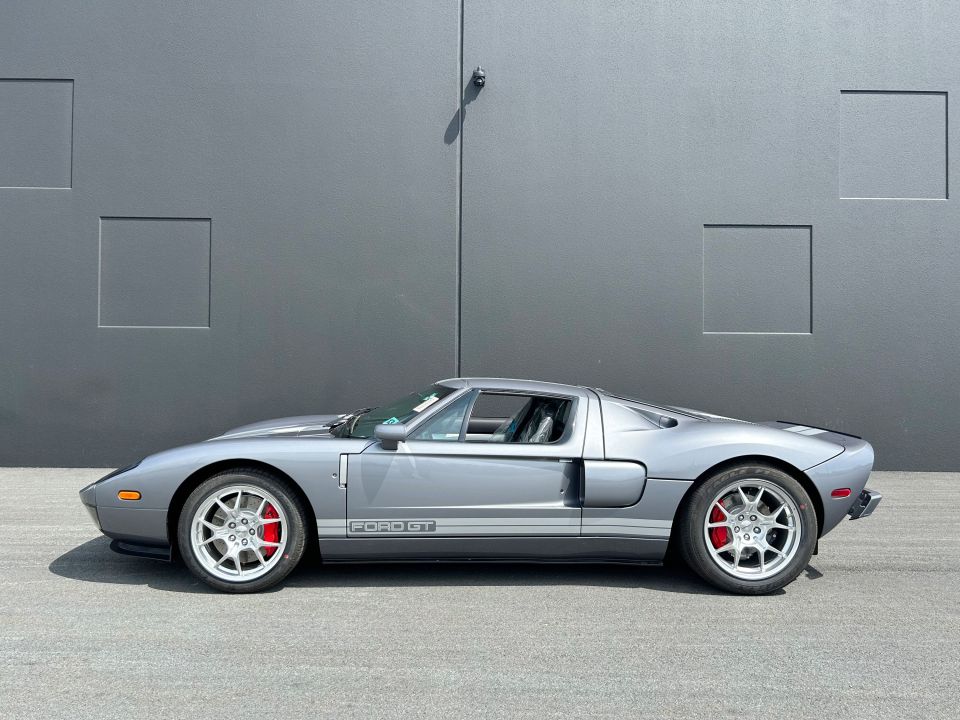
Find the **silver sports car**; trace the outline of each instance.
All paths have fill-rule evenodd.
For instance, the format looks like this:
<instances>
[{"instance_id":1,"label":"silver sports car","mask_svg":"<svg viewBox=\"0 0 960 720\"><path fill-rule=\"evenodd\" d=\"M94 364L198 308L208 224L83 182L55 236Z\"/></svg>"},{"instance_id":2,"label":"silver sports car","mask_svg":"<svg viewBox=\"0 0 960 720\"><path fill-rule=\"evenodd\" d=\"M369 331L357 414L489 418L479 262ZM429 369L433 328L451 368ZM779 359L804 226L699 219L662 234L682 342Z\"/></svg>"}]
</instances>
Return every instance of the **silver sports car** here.
<instances>
[{"instance_id":1,"label":"silver sports car","mask_svg":"<svg viewBox=\"0 0 960 720\"><path fill-rule=\"evenodd\" d=\"M243 426L206 441L155 454L108 475L80 491L81 500L115 551L166 559L179 556L198 578L225 592L254 592L277 584L296 566L309 546L318 547L323 562L441 560L605 562L661 563L671 545L700 577L724 590L747 594L769 593L791 582L807 564L821 537L846 518L871 515L882 497L864 488L874 460L872 446L856 436L790 422L751 423L686 409L656 405L591 388L521 380L462 378L445 380L381 406L344 414L286 418Z\"/></svg>"}]
</instances>

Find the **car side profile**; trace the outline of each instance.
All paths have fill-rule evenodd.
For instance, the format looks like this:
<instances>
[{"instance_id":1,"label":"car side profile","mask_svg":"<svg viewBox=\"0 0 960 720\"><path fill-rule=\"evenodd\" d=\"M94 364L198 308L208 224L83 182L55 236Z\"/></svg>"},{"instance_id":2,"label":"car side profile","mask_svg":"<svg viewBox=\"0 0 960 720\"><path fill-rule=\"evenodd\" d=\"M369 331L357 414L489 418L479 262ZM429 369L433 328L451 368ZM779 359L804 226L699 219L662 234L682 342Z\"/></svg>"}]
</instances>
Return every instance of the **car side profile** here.
<instances>
[{"instance_id":1,"label":"car side profile","mask_svg":"<svg viewBox=\"0 0 960 720\"><path fill-rule=\"evenodd\" d=\"M874 458L870 444L855 436L791 422L751 423L686 409L656 405L581 386L490 378L446 379L384 405L343 414L294 417L245 425L206 441L161 452L112 473L81 490L81 500L115 551L166 559L178 556L199 579L225 592L254 592L277 584L299 563L309 545L316 544L323 562L452 560L662 563L671 543L694 571L712 585L734 593L765 594L787 585L805 568L820 539L845 518L865 518L875 510L881 495L865 488Z\"/></svg>"}]
</instances>

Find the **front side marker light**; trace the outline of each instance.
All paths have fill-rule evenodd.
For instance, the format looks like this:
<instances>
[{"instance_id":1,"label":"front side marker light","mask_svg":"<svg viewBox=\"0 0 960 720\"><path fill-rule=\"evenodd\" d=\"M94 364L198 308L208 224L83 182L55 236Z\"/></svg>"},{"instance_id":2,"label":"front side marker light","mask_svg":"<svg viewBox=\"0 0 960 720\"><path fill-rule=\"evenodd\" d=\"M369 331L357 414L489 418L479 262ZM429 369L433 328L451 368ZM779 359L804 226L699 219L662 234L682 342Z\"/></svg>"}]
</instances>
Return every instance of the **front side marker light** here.
<instances>
[{"instance_id":1,"label":"front side marker light","mask_svg":"<svg viewBox=\"0 0 960 720\"><path fill-rule=\"evenodd\" d=\"M138 491L126 490L122 490L117 493L118 499L123 500L132 501L136 501L141 499L141 493Z\"/></svg>"}]
</instances>

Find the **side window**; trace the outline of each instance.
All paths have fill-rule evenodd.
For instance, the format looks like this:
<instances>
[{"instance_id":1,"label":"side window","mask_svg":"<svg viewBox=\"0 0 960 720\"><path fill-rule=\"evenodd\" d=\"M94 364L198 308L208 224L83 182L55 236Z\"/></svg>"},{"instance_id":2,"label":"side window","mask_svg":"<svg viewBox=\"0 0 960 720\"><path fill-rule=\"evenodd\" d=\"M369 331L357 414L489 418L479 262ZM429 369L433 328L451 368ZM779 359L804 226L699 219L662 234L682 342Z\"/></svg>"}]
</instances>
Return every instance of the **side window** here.
<instances>
[{"instance_id":1,"label":"side window","mask_svg":"<svg viewBox=\"0 0 960 720\"><path fill-rule=\"evenodd\" d=\"M558 441L564 434L572 403L569 399L545 396L484 392L477 399L469 420L466 437L467 442L547 444Z\"/></svg>"},{"instance_id":2,"label":"side window","mask_svg":"<svg viewBox=\"0 0 960 720\"><path fill-rule=\"evenodd\" d=\"M429 420L408 439L412 440L451 441L458 441L462 426L464 417L470 404L473 394L469 392L462 397L456 400L448 407L443 410L435 417Z\"/></svg>"}]
</instances>

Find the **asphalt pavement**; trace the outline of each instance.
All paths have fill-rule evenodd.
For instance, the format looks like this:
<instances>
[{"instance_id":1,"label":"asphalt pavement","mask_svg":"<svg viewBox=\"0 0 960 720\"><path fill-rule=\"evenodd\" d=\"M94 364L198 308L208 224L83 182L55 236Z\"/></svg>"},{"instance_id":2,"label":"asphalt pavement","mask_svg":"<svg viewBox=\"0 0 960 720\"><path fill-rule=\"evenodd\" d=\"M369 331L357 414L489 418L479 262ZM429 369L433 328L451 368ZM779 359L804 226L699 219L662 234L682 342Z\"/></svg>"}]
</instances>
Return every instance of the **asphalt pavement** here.
<instances>
[{"instance_id":1,"label":"asphalt pavement","mask_svg":"<svg viewBox=\"0 0 960 720\"><path fill-rule=\"evenodd\" d=\"M255 596L230 596L209 591L181 566L113 554L79 503L76 490L107 470L85 469L0 469L0 491L5 499L0 560L0 718L183 718L245 720L292 718L791 718L960 718L960 473L875 473L869 485L885 495L873 518L844 523L820 544L820 552L796 582L772 597L737 597L714 592L684 569L619 566L409 565L308 566L298 569L279 590Z\"/></svg>"}]
</instances>

